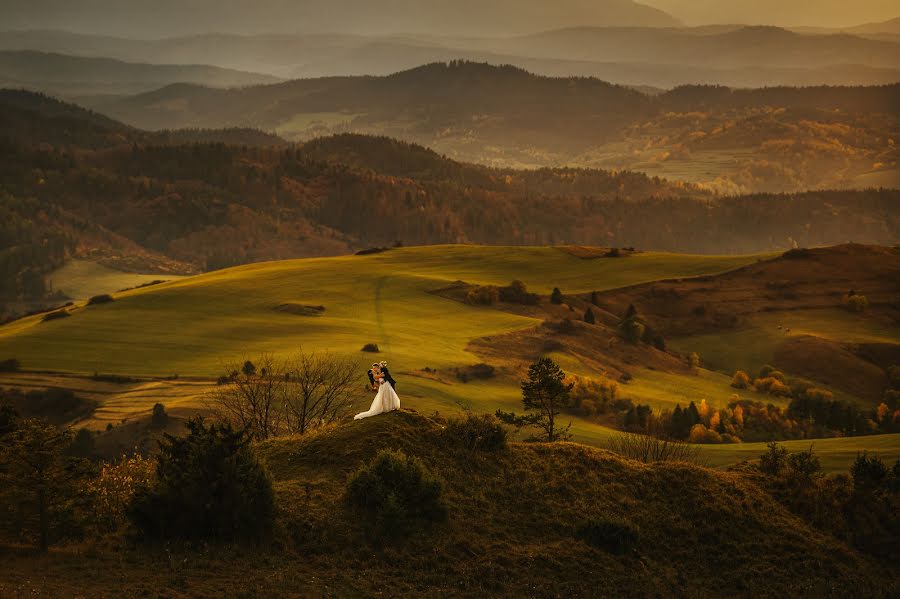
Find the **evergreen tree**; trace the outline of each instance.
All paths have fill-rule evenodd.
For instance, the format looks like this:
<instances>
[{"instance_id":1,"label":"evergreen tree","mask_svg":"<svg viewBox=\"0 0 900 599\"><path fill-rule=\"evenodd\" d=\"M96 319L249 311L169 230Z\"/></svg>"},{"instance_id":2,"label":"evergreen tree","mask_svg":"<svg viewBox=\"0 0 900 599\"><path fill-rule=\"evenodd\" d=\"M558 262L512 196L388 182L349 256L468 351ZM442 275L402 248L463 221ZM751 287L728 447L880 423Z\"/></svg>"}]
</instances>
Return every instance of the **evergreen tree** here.
<instances>
[{"instance_id":1,"label":"evergreen tree","mask_svg":"<svg viewBox=\"0 0 900 599\"><path fill-rule=\"evenodd\" d=\"M552 292L550 297L551 303L558 305L563 303L563 297L561 292L559 288L555 287Z\"/></svg>"},{"instance_id":2,"label":"evergreen tree","mask_svg":"<svg viewBox=\"0 0 900 599\"><path fill-rule=\"evenodd\" d=\"M568 432L572 422L563 428L557 427L556 420L562 408L568 404L569 393L574 386L564 382L566 374L551 358L543 358L529 366L528 379L521 383L523 403L526 414L520 416L512 412L505 412L498 410L496 414L499 419L518 428L529 426L542 430L541 436L534 436L530 440L554 442L571 438Z\"/></svg>"},{"instance_id":3,"label":"evergreen tree","mask_svg":"<svg viewBox=\"0 0 900 599\"><path fill-rule=\"evenodd\" d=\"M595 324L596 320L593 312L590 307L588 307L585 313L584 317L584 321L589 324Z\"/></svg>"}]
</instances>

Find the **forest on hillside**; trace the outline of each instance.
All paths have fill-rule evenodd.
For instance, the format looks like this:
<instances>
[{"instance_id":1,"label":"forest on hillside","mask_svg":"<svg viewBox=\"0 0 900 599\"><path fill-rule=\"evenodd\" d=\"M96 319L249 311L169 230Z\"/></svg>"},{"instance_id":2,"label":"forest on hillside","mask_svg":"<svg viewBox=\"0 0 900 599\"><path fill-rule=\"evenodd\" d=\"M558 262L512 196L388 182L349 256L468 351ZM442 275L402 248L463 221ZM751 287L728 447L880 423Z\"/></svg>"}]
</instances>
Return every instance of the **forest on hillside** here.
<instances>
[{"instance_id":1,"label":"forest on hillside","mask_svg":"<svg viewBox=\"0 0 900 599\"><path fill-rule=\"evenodd\" d=\"M855 241L890 245L898 239L900 190L835 191L721 196L699 187L632 172L563 168L528 170L496 169L453 161L424 148L382 137L340 135L295 146L258 132L241 130L147 133L46 97L20 91L2 94L4 139L0 140L0 187L6 216L0 246L7 299L40 296L39 276L74 255L104 259L113 265L186 272L215 269L259 260L342 254L376 245L462 243L525 245L563 244L636 247L642 249L702 253L746 253Z\"/></svg>"}]
</instances>

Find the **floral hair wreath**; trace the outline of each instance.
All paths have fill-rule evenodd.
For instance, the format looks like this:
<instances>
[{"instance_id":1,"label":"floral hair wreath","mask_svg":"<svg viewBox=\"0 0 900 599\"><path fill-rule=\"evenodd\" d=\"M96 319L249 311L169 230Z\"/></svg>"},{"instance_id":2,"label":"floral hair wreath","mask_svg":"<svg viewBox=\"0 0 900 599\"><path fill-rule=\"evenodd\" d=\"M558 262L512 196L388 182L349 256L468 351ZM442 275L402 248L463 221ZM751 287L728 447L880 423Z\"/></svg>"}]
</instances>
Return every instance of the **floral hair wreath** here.
<instances>
[{"instance_id":1,"label":"floral hair wreath","mask_svg":"<svg viewBox=\"0 0 900 599\"><path fill-rule=\"evenodd\" d=\"M382 361L378 364L382 367L387 367L388 363L386 361Z\"/></svg>"}]
</instances>

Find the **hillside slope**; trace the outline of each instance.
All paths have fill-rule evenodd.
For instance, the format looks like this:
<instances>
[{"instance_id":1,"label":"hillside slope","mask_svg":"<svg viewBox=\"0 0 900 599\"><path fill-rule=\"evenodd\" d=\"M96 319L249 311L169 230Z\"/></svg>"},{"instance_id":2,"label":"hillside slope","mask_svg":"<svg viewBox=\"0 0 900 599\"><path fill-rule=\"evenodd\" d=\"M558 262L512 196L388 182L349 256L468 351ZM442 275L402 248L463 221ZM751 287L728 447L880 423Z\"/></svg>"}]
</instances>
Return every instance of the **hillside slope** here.
<instances>
[{"instance_id":1,"label":"hillside slope","mask_svg":"<svg viewBox=\"0 0 900 599\"><path fill-rule=\"evenodd\" d=\"M896 582L868 559L816 531L786 510L744 474L712 471L684 464L640 465L604 451L575 444L513 444L501 452L470 452L445 439L440 422L405 410L341 426L308 438L282 438L262 444L259 450L274 479L280 511L281 542L272 548L195 553L172 547L164 556L129 547L123 555L104 548L83 554L63 548L37 563L15 555L5 556L0 592L14 587L43 595L74 591L93 596L135 596L148 591L209 597L225 590L267 595L393 596L668 597L776 597L813 595L887 597L896 591ZM350 510L342 500L347 478L380 449L398 449L417 457L442 480L449 515L446 522L405 542L378 547L366 540L360 522L368 516ZM589 518L619 519L638 530L634 550L620 556L576 540L575 528Z\"/></svg>"}]
</instances>

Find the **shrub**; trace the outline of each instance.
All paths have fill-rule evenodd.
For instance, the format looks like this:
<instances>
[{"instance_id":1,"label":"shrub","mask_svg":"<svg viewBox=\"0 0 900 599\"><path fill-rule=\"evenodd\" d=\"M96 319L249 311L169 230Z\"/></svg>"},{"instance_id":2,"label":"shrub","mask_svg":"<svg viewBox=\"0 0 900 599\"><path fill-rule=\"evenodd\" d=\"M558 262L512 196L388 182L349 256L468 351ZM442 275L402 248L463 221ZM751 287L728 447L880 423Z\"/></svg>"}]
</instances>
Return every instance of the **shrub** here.
<instances>
[{"instance_id":1,"label":"shrub","mask_svg":"<svg viewBox=\"0 0 900 599\"><path fill-rule=\"evenodd\" d=\"M900 389L900 365L891 365L887 370L887 372L892 388ZM2 369L1 365L0 369Z\"/></svg>"},{"instance_id":2,"label":"shrub","mask_svg":"<svg viewBox=\"0 0 900 599\"><path fill-rule=\"evenodd\" d=\"M731 387L742 389L747 389L751 382L749 375L745 372L741 370L735 371L735 373L731 382Z\"/></svg>"},{"instance_id":3,"label":"shrub","mask_svg":"<svg viewBox=\"0 0 900 599\"><path fill-rule=\"evenodd\" d=\"M857 313L865 312L869 305L869 303L865 295L854 294L853 295L849 295L844 298L844 305L850 310Z\"/></svg>"},{"instance_id":4,"label":"shrub","mask_svg":"<svg viewBox=\"0 0 900 599\"><path fill-rule=\"evenodd\" d=\"M204 539L224 541L261 539L272 531L275 512L274 493L271 480L252 452L248 436L243 431L236 431L228 424L206 426L201 417L187 422L189 434L183 438L167 434L160 444L154 485L136 491L127 516L145 539L156 540L183 539Z\"/></svg>"},{"instance_id":5,"label":"shrub","mask_svg":"<svg viewBox=\"0 0 900 599\"><path fill-rule=\"evenodd\" d=\"M506 287L499 288L500 299L505 302L529 305L535 305L539 303L539 296L533 293L529 293L524 282L518 280L514 280Z\"/></svg>"},{"instance_id":6,"label":"shrub","mask_svg":"<svg viewBox=\"0 0 900 599\"><path fill-rule=\"evenodd\" d=\"M21 364L18 359L12 358L0 361L0 372L17 372L21 369Z\"/></svg>"},{"instance_id":7,"label":"shrub","mask_svg":"<svg viewBox=\"0 0 900 599\"><path fill-rule=\"evenodd\" d=\"M757 377L761 379L768 378L773 371L774 373L777 369L773 366L767 364L761 367Z\"/></svg>"},{"instance_id":8,"label":"shrub","mask_svg":"<svg viewBox=\"0 0 900 599\"><path fill-rule=\"evenodd\" d=\"M793 478L802 481L807 481L821 472L821 466L819 458L813 453L812 446L808 449L800 452L789 454L787 458L787 473Z\"/></svg>"},{"instance_id":9,"label":"shrub","mask_svg":"<svg viewBox=\"0 0 900 599\"><path fill-rule=\"evenodd\" d=\"M776 476L780 474L785 466L788 454L787 449L775 442L771 442L767 444L767 451L760 456L760 461L759 468L764 473L772 476Z\"/></svg>"},{"instance_id":10,"label":"shrub","mask_svg":"<svg viewBox=\"0 0 900 599\"><path fill-rule=\"evenodd\" d=\"M766 393L777 396L789 396L791 393L791 389L780 380L774 377L759 378L753 383L755 390L761 393Z\"/></svg>"},{"instance_id":11,"label":"shrub","mask_svg":"<svg viewBox=\"0 0 900 599\"><path fill-rule=\"evenodd\" d=\"M151 418L151 427L158 429L162 429L167 425L169 416L166 411L165 406L161 403L157 403L153 406Z\"/></svg>"},{"instance_id":12,"label":"shrub","mask_svg":"<svg viewBox=\"0 0 900 599\"><path fill-rule=\"evenodd\" d=\"M636 320L627 320L621 324L621 329L623 336L629 343L636 344L642 339L645 329L644 325Z\"/></svg>"},{"instance_id":13,"label":"shrub","mask_svg":"<svg viewBox=\"0 0 900 599\"><path fill-rule=\"evenodd\" d=\"M459 369L456 369L456 377L463 382L467 382L473 379L489 379L495 376L496 371L494 367L485 363L480 363Z\"/></svg>"},{"instance_id":14,"label":"shrub","mask_svg":"<svg viewBox=\"0 0 900 599\"><path fill-rule=\"evenodd\" d=\"M372 461L358 470L347 483L346 502L365 516L364 520L370 533L374 533L383 538L404 537L430 524L446 519L447 511L442 498L442 483L428 471L421 461L400 451L381 450Z\"/></svg>"},{"instance_id":15,"label":"shrub","mask_svg":"<svg viewBox=\"0 0 900 599\"><path fill-rule=\"evenodd\" d=\"M93 434L87 428L80 428L75 434L70 445L67 450L67 454L74 457L83 458L89 458L94 453L95 441Z\"/></svg>"},{"instance_id":16,"label":"shrub","mask_svg":"<svg viewBox=\"0 0 900 599\"><path fill-rule=\"evenodd\" d=\"M722 443L723 440L720 434L714 430L707 428L703 423L697 423L692 426L689 433L689 442L699 444L715 444Z\"/></svg>"},{"instance_id":17,"label":"shrub","mask_svg":"<svg viewBox=\"0 0 900 599\"><path fill-rule=\"evenodd\" d=\"M373 353L379 353L379 348L377 344L371 343L366 343L361 349L362 352Z\"/></svg>"},{"instance_id":18,"label":"shrub","mask_svg":"<svg viewBox=\"0 0 900 599\"><path fill-rule=\"evenodd\" d=\"M645 463L666 462L684 462L696 464L700 464L701 460L700 450L695 446L664 435L658 435L652 431L648 434L620 434L613 437L606 444L606 449L627 458Z\"/></svg>"},{"instance_id":19,"label":"shrub","mask_svg":"<svg viewBox=\"0 0 900 599\"><path fill-rule=\"evenodd\" d=\"M584 321L589 324L595 324L596 320L593 312L589 306L585 312L584 317Z\"/></svg>"},{"instance_id":20,"label":"shrub","mask_svg":"<svg viewBox=\"0 0 900 599\"><path fill-rule=\"evenodd\" d=\"M103 465L99 476L90 482L88 488L92 501L97 526L104 530L115 530L125 523L128 508L136 492L142 488L149 487L153 482L155 462L136 453L133 457L123 456L118 462Z\"/></svg>"},{"instance_id":21,"label":"shrub","mask_svg":"<svg viewBox=\"0 0 900 599\"><path fill-rule=\"evenodd\" d=\"M45 322L70 317L71 315L67 310L63 309L55 311L45 314L40 321Z\"/></svg>"},{"instance_id":22,"label":"shrub","mask_svg":"<svg viewBox=\"0 0 900 599\"><path fill-rule=\"evenodd\" d=\"M700 356L695 352L689 352L687 359L687 364L689 368L692 372L697 372L700 367Z\"/></svg>"},{"instance_id":23,"label":"shrub","mask_svg":"<svg viewBox=\"0 0 900 599\"><path fill-rule=\"evenodd\" d=\"M478 414L466 413L465 416L449 419L445 428L441 433L451 444L460 446L471 451L500 451L506 447L507 437L507 432L494 415L488 414Z\"/></svg>"},{"instance_id":24,"label":"shrub","mask_svg":"<svg viewBox=\"0 0 900 599\"><path fill-rule=\"evenodd\" d=\"M88 305L95 305L113 302L114 301L113 297L109 294L102 294L91 297L88 301Z\"/></svg>"},{"instance_id":25,"label":"shrub","mask_svg":"<svg viewBox=\"0 0 900 599\"><path fill-rule=\"evenodd\" d=\"M558 287L555 287L552 292L550 298L551 303L558 305L563 303L563 297L562 293Z\"/></svg>"},{"instance_id":26,"label":"shrub","mask_svg":"<svg viewBox=\"0 0 900 599\"><path fill-rule=\"evenodd\" d=\"M589 519L578 526L575 533L575 537L591 546L614 554L621 555L634 551L639 539L638 530L622 518L599 517Z\"/></svg>"},{"instance_id":27,"label":"shrub","mask_svg":"<svg viewBox=\"0 0 900 599\"><path fill-rule=\"evenodd\" d=\"M476 286L468 291L466 295L466 302L475 305L494 305L499 301L500 297L499 289L495 286Z\"/></svg>"}]
</instances>

